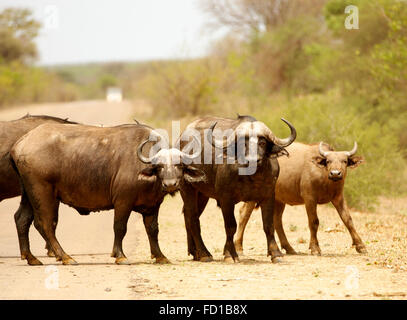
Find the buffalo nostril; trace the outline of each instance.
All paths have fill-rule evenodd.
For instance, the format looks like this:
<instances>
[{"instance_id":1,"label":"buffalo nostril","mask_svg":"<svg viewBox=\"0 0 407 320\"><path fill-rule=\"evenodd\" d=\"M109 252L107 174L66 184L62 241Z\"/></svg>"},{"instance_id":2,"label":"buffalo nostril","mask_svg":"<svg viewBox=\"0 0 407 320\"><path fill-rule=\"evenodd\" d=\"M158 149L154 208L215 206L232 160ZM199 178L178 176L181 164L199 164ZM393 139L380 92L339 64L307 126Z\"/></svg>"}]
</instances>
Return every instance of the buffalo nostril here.
<instances>
[{"instance_id":1,"label":"buffalo nostril","mask_svg":"<svg viewBox=\"0 0 407 320\"><path fill-rule=\"evenodd\" d=\"M178 186L178 182L170 182L166 183L163 183L163 187L166 189L171 190L176 189Z\"/></svg>"},{"instance_id":2,"label":"buffalo nostril","mask_svg":"<svg viewBox=\"0 0 407 320\"><path fill-rule=\"evenodd\" d=\"M167 188L176 186L176 184L164 184L163 186Z\"/></svg>"},{"instance_id":3,"label":"buffalo nostril","mask_svg":"<svg viewBox=\"0 0 407 320\"><path fill-rule=\"evenodd\" d=\"M336 181L342 180L342 172L338 170L333 170L329 172L329 179Z\"/></svg>"}]
</instances>

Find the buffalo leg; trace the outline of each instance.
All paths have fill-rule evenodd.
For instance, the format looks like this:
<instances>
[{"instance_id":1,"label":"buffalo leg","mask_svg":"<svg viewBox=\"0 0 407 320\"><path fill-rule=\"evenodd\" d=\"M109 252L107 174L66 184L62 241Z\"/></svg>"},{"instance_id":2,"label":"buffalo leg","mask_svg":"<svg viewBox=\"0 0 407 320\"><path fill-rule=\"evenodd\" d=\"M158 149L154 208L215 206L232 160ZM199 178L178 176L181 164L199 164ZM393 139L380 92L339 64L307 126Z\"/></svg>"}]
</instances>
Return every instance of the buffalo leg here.
<instances>
[{"instance_id":1,"label":"buffalo leg","mask_svg":"<svg viewBox=\"0 0 407 320\"><path fill-rule=\"evenodd\" d=\"M332 200L332 204L334 205L339 215L349 232L351 236L352 240L352 245L356 247L357 252L362 253L367 253L367 249L362 240L356 231L345 200L342 194L339 198Z\"/></svg>"},{"instance_id":2,"label":"buffalo leg","mask_svg":"<svg viewBox=\"0 0 407 320\"><path fill-rule=\"evenodd\" d=\"M287 254L293 254L293 255L297 254L296 252L289 243L284 230L282 222L282 216L284 211L285 205L284 203L277 201L275 201L274 206L274 220L275 228L279 238L281 246L285 250Z\"/></svg>"},{"instance_id":3,"label":"buffalo leg","mask_svg":"<svg viewBox=\"0 0 407 320\"><path fill-rule=\"evenodd\" d=\"M263 225L263 229L266 235L267 243L267 255L271 257L272 262L276 263L282 261L278 258L283 256L276 242L274 235L274 211L273 213L274 207L274 198L273 198L261 203L261 208Z\"/></svg>"},{"instance_id":4,"label":"buffalo leg","mask_svg":"<svg viewBox=\"0 0 407 320\"><path fill-rule=\"evenodd\" d=\"M41 224L39 223L39 219L34 219L34 225L37 230L43 238L45 240L46 246L45 244L45 248L47 251L47 255L50 257L55 257L57 262L62 260L62 258L61 256L57 257L53 251L53 250L48 240L47 241L47 237L45 234ZM56 213L56 216L54 221L52 224L52 226L54 234L55 234L56 226L57 225L55 221L57 221L58 217L58 213ZM72 264L75 264L73 261ZM59 202L57 205L59 206Z\"/></svg>"},{"instance_id":5,"label":"buffalo leg","mask_svg":"<svg viewBox=\"0 0 407 320\"><path fill-rule=\"evenodd\" d=\"M166 263L170 263L168 259L164 256L160 249L158 241L159 226L158 225L158 208L155 208L153 213L148 215L143 215L143 220L148 237L150 245L151 257L156 259L156 263L164 264Z\"/></svg>"},{"instance_id":6,"label":"buffalo leg","mask_svg":"<svg viewBox=\"0 0 407 320\"><path fill-rule=\"evenodd\" d=\"M47 256L50 257L55 257L55 255L51 248L50 244L47 241L45 247L45 248L47 251ZM54 224L54 225L55 230L58 222L58 214L55 218L55 220L53 224Z\"/></svg>"},{"instance_id":7,"label":"buffalo leg","mask_svg":"<svg viewBox=\"0 0 407 320\"><path fill-rule=\"evenodd\" d=\"M194 258L195 261L197 257L196 252L196 249L193 237L189 227L189 219L185 213L185 206L183 206L183 210L182 211L184 214L184 222L186 227L187 239L187 243L188 255L192 255Z\"/></svg>"},{"instance_id":8,"label":"buffalo leg","mask_svg":"<svg viewBox=\"0 0 407 320\"><path fill-rule=\"evenodd\" d=\"M197 201L198 219L199 219L203 212L209 200L209 198L204 196L202 193L198 192L197 197ZM194 257L196 255L191 252L196 252L196 249L194 241L191 233L189 232L187 232L188 244L188 252L192 254L193 254ZM199 229L200 231L200 227L199 225ZM206 259L207 258L203 259L206 260Z\"/></svg>"},{"instance_id":9,"label":"buffalo leg","mask_svg":"<svg viewBox=\"0 0 407 320\"><path fill-rule=\"evenodd\" d=\"M181 189L181 195L183 199L184 203L184 217L188 241L188 253L193 255L195 261L208 262L213 260L212 256L205 246L201 236L201 231L199 217L200 215L198 205L198 192L189 186L185 186L185 187Z\"/></svg>"},{"instance_id":10,"label":"buffalo leg","mask_svg":"<svg viewBox=\"0 0 407 320\"><path fill-rule=\"evenodd\" d=\"M46 242L45 248L47 251L47 256L50 257L55 257L55 255L52 250L48 242Z\"/></svg>"},{"instance_id":11,"label":"buffalo leg","mask_svg":"<svg viewBox=\"0 0 407 320\"><path fill-rule=\"evenodd\" d=\"M15 221L18 235L21 257L22 260L26 259L29 265L42 265L42 263L32 254L30 250L29 237L29 229L34 219L33 210L31 206L25 193L23 192L20 205L17 211L14 216Z\"/></svg>"},{"instance_id":12,"label":"buffalo leg","mask_svg":"<svg viewBox=\"0 0 407 320\"><path fill-rule=\"evenodd\" d=\"M198 192L197 195L197 201L198 219L201 216L208 202L209 198L204 196L202 193ZM196 249L194 241L191 233L187 228L187 234L188 250L188 254L193 254L191 255L195 256ZM183 207L183 211L184 213L184 209ZM185 216L184 214L184 218L185 220Z\"/></svg>"},{"instance_id":13,"label":"buffalo leg","mask_svg":"<svg viewBox=\"0 0 407 320\"><path fill-rule=\"evenodd\" d=\"M227 262L239 262L239 258L234 245L233 238L237 228L236 220L234 214L234 207L235 207L233 203L221 203L221 207L224 220L224 224L226 233L226 240L224 248L224 260Z\"/></svg>"},{"instance_id":14,"label":"buffalo leg","mask_svg":"<svg viewBox=\"0 0 407 320\"><path fill-rule=\"evenodd\" d=\"M48 199L43 201L38 208L34 208L34 223L37 229L41 234L45 240L49 243L51 249L54 253L57 261L61 261L65 265L76 265L77 263L75 260L65 253L55 236L55 226L54 222L58 213L59 201L48 196ZM46 199L43 196L42 199Z\"/></svg>"},{"instance_id":15,"label":"buffalo leg","mask_svg":"<svg viewBox=\"0 0 407 320\"><path fill-rule=\"evenodd\" d=\"M243 255L243 238L245 229L253 211L255 207L256 203L254 202L245 202L241 207L239 211L239 221L236 235L234 243L235 245L236 251L237 251L239 255Z\"/></svg>"},{"instance_id":16,"label":"buffalo leg","mask_svg":"<svg viewBox=\"0 0 407 320\"><path fill-rule=\"evenodd\" d=\"M308 221L310 232L310 238L309 249L311 250L311 254L314 255L321 255L321 251L319 245L317 237L317 233L319 225L319 220L317 214L317 205L314 201L310 200L312 201L305 201L306 211L307 211Z\"/></svg>"},{"instance_id":17,"label":"buffalo leg","mask_svg":"<svg viewBox=\"0 0 407 320\"><path fill-rule=\"evenodd\" d=\"M123 251L122 244L123 239L127 232L127 225L129 217L130 217L131 209L120 209L115 206L114 219L114 233L115 235L113 248L111 256L116 258L115 263L122 265L126 265L130 264L128 260Z\"/></svg>"},{"instance_id":18,"label":"buffalo leg","mask_svg":"<svg viewBox=\"0 0 407 320\"><path fill-rule=\"evenodd\" d=\"M191 219L190 215L185 213L186 211L185 206L183 210L184 214L184 219L186 228L187 238L188 250L188 254L192 255L194 261L209 262L213 260L212 256L206 248L201 237L201 230L199 221L199 217L197 223L195 218ZM195 242L201 243L200 244L201 249L199 251ZM194 236L198 233L198 237Z\"/></svg>"}]
</instances>

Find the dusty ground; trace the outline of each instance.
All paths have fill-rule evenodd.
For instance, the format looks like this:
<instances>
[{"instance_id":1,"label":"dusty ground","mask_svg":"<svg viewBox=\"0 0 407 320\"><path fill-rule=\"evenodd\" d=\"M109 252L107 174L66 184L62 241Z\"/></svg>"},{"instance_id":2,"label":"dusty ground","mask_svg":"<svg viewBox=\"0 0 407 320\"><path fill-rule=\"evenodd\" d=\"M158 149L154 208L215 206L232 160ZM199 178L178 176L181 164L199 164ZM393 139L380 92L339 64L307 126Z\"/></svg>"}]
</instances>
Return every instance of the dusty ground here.
<instances>
[{"instance_id":1,"label":"dusty ground","mask_svg":"<svg viewBox=\"0 0 407 320\"><path fill-rule=\"evenodd\" d=\"M272 264L266 256L265 240L259 212L254 213L245 233L245 255L238 264L227 264L222 261L222 251L225 239L222 216L214 201L210 201L201 219L203 238L216 261L210 263L193 262L187 255L186 240L183 217L181 213L182 200L178 196L167 198L161 207L159 240L162 250L171 261L171 265L156 265L150 258L148 241L140 215L134 212L129 221L128 232L124 241L124 250L133 265L127 266L116 266L110 255L113 242L113 215L111 211L82 216L66 206L61 206L57 236L63 248L79 262L79 266L63 266L52 258L45 257L44 242L33 227L30 234L33 253L42 260L44 266L35 267L27 266L25 261L20 260L17 238L13 217L19 202L18 198L0 202L0 299L407 299L407 199L383 199L376 213L351 212L356 226L369 251L368 255L360 255L350 247L351 239L334 209L329 206L322 206L319 210L320 224L319 239L323 256L310 256L308 250L309 234L305 210L301 207L287 207L284 217L284 223L289 241L300 254L296 256L285 256L281 264ZM51 105L30 106L0 112L0 120L16 119L29 111L33 114L45 113L87 123L108 125L130 122L133 116L141 117L147 112L143 103L138 103L135 108L130 103L112 104L94 101L90 102Z\"/></svg>"}]
</instances>

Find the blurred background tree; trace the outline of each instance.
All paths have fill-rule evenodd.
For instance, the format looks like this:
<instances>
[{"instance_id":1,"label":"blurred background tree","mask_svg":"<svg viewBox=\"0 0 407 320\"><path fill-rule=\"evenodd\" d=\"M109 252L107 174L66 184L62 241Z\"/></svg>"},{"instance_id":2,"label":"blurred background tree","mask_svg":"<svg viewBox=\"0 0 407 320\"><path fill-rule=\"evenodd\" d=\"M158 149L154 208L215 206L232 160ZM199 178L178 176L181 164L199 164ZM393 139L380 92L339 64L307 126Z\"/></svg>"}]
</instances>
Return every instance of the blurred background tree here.
<instances>
[{"instance_id":1,"label":"blurred background tree","mask_svg":"<svg viewBox=\"0 0 407 320\"><path fill-rule=\"evenodd\" d=\"M32 13L29 9L12 8L8 8L0 12L0 106L22 103L49 101L70 101L77 97L76 88L71 85L66 83L56 75L47 71L42 68L32 66L37 57L37 49L35 41L40 29L41 24L32 17Z\"/></svg>"},{"instance_id":2,"label":"blurred background tree","mask_svg":"<svg viewBox=\"0 0 407 320\"><path fill-rule=\"evenodd\" d=\"M34 41L38 34L41 24L31 17L32 12L27 9L20 9L8 8L0 13L0 60L6 63L10 63L14 61L18 61L24 63L31 61L37 57L37 49Z\"/></svg>"},{"instance_id":3,"label":"blurred background tree","mask_svg":"<svg viewBox=\"0 0 407 320\"><path fill-rule=\"evenodd\" d=\"M325 0L207 0L201 2L202 10L208 13L214 19L210 24L214 27L228 27L235 32L239 33L243 36L250 37L261 32L269 32L288 21L304 14L315 15L319 13Z\"/></svg>"},{"instance_id":4,"label":"blurred background tree","mask_svg":"<svg viewBox=\"0 0 407 320\"><path fill-rule=\"evenodd\" d=\"M148 77L145 78L141 85L144 89L147 96L152 102L153 107L157 113L165 117L173 117L177 118L189 115L194 116L211 111L211 106L216 100L216 93L214 92L217 85L217 72L211 60L206 59L183 62L176 61L168 63L164 66L157 64L155 66L155 72Z\"/></svg>"}]
</instances>

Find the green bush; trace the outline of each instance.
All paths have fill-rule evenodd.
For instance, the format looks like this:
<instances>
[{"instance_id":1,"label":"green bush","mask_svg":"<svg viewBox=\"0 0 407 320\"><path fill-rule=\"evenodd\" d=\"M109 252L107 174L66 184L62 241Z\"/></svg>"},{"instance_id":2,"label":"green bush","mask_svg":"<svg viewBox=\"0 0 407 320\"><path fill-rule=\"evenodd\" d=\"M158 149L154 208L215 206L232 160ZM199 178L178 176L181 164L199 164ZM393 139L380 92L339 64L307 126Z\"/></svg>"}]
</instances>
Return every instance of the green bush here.
<instances>
[{"instance_id":1,"label":"green bush","mask_svg":"<svg viewBox=\"0 0 407 320\"><path fill-rule=\"evenodd\" d=\"M217 70L209 59L198 59L200 60L182 61L175 61L164 64L157 64L153 71L148 74L140 83L140 89L150 102L155 110L156 114L167 117L181 117L189 115L196 115L208 112L216 101L216 95L217 81L219 81Z\"/></svg>"},{"instance_id":2,"label":"green bush","mask_svg":"<svg viewBox=\"0 0 407 320\"><path fill-rule=\"evenodd\" d=\"M5 104L10 103L19 95L19 91L23 84L23 75L21 66L19 62L14 62L6 65L0 62L0 106Z\"/></svg>"},{"instance_id":3,"label":"green bush","mask_svg":"<svg viewBox=\"0 0 407 320\"><path fill-rule=\"evenodd\" d=\"M25 103L34 103L56 101L71 101L77 99L78 95L78 87L70 83L62 81L58 76L43 69L36 67L26 66L17 61L7 64L0 64L0 106L7 106Z\"/></svg>"}]
</instances>

